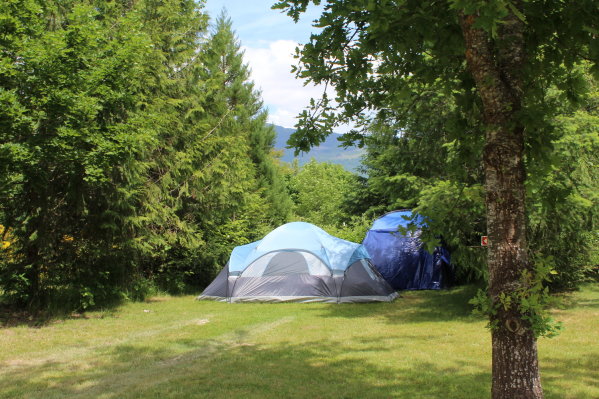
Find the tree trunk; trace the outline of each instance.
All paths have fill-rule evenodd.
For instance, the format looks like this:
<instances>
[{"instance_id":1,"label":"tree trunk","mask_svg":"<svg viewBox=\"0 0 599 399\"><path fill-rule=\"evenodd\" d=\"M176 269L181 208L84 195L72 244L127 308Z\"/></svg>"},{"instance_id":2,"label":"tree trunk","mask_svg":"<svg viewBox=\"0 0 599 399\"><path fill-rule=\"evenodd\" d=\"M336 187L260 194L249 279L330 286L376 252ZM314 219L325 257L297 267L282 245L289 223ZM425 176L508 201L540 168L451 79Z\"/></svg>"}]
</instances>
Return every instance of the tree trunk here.
<instances>
[{"instance_id":1,"label":"tree trunk","mask_svg":"<svg viewBox=\"0 0 599 399\"><path fill-rule=\"evenodd\" d=\"M527 252L525 210L524 129L517 119L517 114L521 107L522 95L522 83L519 75L525 60L525 54L523 33L525 26L513 13L507 17L494 38L485 30L472 27L478 16L460 14L460 20L466 48L466 60L482 101L486 135L483 159L485 182L488 234L489 293L494 304L499 304L499 295L514 293L523 283L521 277L523 270L531 270ZM536 339L528 324L514 306L505 310L502 305L491 321L497 327L492 329L492 395L493 399L543 398L537 358Z\"/></svg>"}]
</instances>

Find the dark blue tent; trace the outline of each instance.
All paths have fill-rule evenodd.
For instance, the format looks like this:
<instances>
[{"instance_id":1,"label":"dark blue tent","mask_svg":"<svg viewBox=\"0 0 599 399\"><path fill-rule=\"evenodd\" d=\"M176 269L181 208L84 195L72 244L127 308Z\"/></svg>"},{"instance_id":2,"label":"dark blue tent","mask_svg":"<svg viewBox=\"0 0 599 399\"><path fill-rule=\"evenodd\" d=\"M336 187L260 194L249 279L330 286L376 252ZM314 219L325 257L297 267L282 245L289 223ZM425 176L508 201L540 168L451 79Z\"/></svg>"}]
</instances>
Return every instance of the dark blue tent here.
<instances>
[{"instance_id":1,"label":"dark blue tent","mask_svg":"<svg viewBox=\"0 0 599 399\"><path fill-rule=\"evenodd\" d=\"M450 259L449 251L440 246L431 254L424 249L420 238L421 232L419 228L414 231L408 231L405 235L398 231L399 226L406 228L412 222L413 214L408 210L390 212L375 221L365 237L363 243L371 257L373 263L380 273L390 284L394 288L398 290L438 289L446 287L449 283L451 278ZM418 226L424 226L422 217L417 216L414 222Z\"/></svg>"}]
</instances>

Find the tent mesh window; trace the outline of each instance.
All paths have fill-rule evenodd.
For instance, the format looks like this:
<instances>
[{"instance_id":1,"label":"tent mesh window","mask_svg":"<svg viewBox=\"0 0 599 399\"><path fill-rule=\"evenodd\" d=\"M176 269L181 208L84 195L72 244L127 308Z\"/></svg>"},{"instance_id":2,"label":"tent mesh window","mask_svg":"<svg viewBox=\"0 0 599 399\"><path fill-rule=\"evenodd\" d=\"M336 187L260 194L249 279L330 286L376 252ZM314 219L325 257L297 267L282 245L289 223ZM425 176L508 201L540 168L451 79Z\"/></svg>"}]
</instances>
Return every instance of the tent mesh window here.
<instances>
[{"instance_id":1,"label":"tent mesh window","mask_svg":"<svg viewBox=\"0 0 599 399\"><path fill-rule=\"evenodd\" d=\"M331 270L316 256L310 252L302 251L277 251L264 255L253 262L241 273L241 277L283 276L292 275L304 274L316 276L331 276Z\"/></svg>"}]
</instances>

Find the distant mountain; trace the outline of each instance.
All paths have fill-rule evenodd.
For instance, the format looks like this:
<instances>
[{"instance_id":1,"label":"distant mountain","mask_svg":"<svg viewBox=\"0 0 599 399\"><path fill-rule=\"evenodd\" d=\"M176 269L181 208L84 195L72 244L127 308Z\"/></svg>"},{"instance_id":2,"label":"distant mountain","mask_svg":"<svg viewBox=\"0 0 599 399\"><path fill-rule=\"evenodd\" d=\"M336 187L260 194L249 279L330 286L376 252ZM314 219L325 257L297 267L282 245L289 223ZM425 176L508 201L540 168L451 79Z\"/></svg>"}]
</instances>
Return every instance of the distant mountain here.
<instances>
[{"instance_id":1,"label":"distant mountain","mask_svg":"<svg viewBox=\"0 0 599 399\"><path fill-rule=\"evenodd\" d=\"M339 164L349 171L356 172L360 164L362 155L364 154L364 150L356 147L350 147L346 149L339 147L340 142L337 140L338 134L334 133L328 136L326 140L317 147L313 148L307 153L303 153L296 157L294 157L294 150L286 148L288 139L295 131L295 129L280 127L282 126L273 125L277 135L275 146L275 150L284 150L282 161L291 163L294 158L297 158L300 165L306 164L312 158L319 162L326 162Z\"/></svg>"}]
</instances>

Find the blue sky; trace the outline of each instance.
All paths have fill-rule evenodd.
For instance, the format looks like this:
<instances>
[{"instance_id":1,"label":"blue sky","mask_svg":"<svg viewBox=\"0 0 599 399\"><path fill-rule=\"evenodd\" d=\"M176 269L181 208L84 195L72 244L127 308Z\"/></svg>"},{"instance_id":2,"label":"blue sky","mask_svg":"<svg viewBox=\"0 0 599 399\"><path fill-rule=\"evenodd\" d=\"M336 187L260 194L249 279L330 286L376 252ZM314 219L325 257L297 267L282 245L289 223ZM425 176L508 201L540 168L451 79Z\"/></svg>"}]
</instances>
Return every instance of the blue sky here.
<instances>
[{"instance_id":1,"label":"blue sky","mask_svg":"<svg viewBox=\"0 0 599 399\"><path fill-rule=\"evenodd\" d=\"M272 10L271 7L277 0L206 0L205 8L214 19L224 7L233 21L235 29L243 45L250 47L268 47L268 43L277 40L290 40L303 43L309 39L310 33L314 29L310 23L320 15L320 9L312 6L308 9L308 13L304 14L298 23L294 23L292 19L280 10Z\"/></svg>"},{"instance_id":2,"label":"blue sky","mask_svg":"<svg viewBox=\"0 0 599 399\"><path fill-rule=\"evenodd\" d=\"M273 0L206 0L205 9L214 21L224 7L233 23L233 27L243 47L245 61L251 68L253 80L261 90L264 102L269 111L270 122L286 127L294 127L295 118L308 103L311 97L320 97L322 89L311 85L305 86L290 73L291 66L298 62L292 57L297 44L307 43L311 33L318 29L312 27L312 21L320 15L320 8L311 6L297 24L292 19L279 10L272 10L271 6L277 1Z\"/></svg>"}]
</instances>

